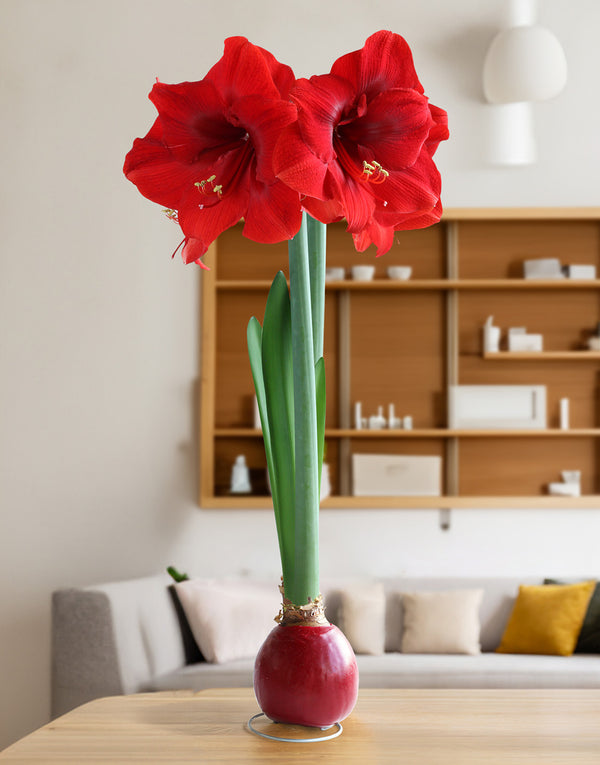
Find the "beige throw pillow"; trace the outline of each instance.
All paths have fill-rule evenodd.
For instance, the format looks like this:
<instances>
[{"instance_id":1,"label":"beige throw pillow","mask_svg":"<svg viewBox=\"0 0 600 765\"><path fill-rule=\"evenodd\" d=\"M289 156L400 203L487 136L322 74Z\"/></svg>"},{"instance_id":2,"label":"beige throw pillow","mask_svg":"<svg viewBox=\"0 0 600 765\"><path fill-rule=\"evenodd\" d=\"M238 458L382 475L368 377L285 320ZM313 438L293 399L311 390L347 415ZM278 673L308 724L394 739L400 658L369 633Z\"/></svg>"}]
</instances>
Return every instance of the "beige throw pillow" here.
<instances>
[{"instance_id":1,"label":"beige throw pillow","mask_svg":"<svg viewBox=\"0 0 600 765\"><path fill-rule=\"evenodd\" d=\"M479 611L483 595L483 589L436 592L403 593L404 625L402 644L402 653L477 654L481 653Z\"/></svg>"},{"instance_id":2,"label":"beige throw pillow","mask_svg":"<svg viewBox=\"0 0 600 765\"><path fill-rule=\"evenodd\" d=\"M269 633L276 625L274 620L280 609L280 595L276 587L240 581L223 581L192 579L174 585L194 638L207 662L221 663L237 659L254 657Z\"/></svg>"},{"instance_id":3,"label":"beige throw pillow","mask_svg":"<svg viewBox=\"0 0 600 765\"><path fill-rule=\"evenodd\" d=\"M351 589L342 591L341 596L341 615L342 629L356 654L380 655L384 653L385 647L385 610L386 604L384 588L382 583L362 584L357 585Z\"/></svg>"}]
</instances>

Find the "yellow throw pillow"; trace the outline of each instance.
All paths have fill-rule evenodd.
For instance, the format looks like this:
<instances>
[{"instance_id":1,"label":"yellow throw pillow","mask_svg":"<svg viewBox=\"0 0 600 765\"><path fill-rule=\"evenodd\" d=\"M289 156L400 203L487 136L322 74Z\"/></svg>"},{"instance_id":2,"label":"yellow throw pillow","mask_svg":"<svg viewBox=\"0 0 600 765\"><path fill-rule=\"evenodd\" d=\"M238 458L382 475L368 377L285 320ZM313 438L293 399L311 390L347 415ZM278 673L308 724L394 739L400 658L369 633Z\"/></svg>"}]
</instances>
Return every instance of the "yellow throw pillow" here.
<instances>
[{"instance_id":1,"label":"yellow throw pillow","mask_svg":"<svg viewBox=\"0 0 600 765\"><path fill-rule=\"evenodd\" d=\"M571 585L520 586L518 595L497 652L502 653L559 655L568 656L573 654L591 596L595 587L595 580Z\"/></svg>"}]
</instances>

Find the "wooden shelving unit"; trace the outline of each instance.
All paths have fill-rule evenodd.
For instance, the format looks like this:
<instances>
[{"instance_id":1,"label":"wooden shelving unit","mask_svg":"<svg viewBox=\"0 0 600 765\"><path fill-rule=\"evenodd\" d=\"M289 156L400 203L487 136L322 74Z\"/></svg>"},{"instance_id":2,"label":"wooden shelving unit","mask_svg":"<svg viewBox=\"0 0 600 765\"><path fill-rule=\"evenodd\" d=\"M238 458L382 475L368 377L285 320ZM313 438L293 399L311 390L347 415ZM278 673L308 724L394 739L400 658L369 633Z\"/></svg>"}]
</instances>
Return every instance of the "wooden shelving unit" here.
<instances>
[{"instance_id":1,"label":"wooden shelving unit","mask_svg":"<svg viewBox=\"0 0 600 765\"><path fill-rule=\"evenodd\" d=\"M557 256L562 262L600 265L600 208L447 210L440 225L419 231L397 233L398 245L380 259L356 252L342 224L328 227L328 265L349 267L366 261L377 265L373 282L336 281L327 283L325 352L328 395L326 438L333 493L323 504L324 508L421 508L600 507L600 352L585 350L585 340L600 320L600 280L526 280L521 277L523 259ZM257 508L271 506L264 477L265 463L261 432L253 428L253 391L245 345L245 328L251 314L261 319L270 282L278 269L287 272L287 244L263 246L244 239L238 227L224 233L205 258L212 271L202 273L202 370L200 443L200 504L204 507ZM447 387L456 384L546 384L549 428L542 430L472 430L447 428ZM437 455L443 459L443 491L442 497L352 497L351 456L356 453ZM489 314L502 329L517 325L543 334L545 351L482 353L482 325ZM397 415L412 415L413 430L354 430L351 413L355 401L361 401L365 415L394 402ZM229 473L236 455L244 453L251 467L256 496L228 496ZM578 498L547 496L546 485L559 479L561 469L582 470L582 496ZM571 429L558 429L558 401L562 396L571 399ZM385 274L389 265L411 265L414 271L410 281L391 281Z\"/></svg>"}]
</instances>

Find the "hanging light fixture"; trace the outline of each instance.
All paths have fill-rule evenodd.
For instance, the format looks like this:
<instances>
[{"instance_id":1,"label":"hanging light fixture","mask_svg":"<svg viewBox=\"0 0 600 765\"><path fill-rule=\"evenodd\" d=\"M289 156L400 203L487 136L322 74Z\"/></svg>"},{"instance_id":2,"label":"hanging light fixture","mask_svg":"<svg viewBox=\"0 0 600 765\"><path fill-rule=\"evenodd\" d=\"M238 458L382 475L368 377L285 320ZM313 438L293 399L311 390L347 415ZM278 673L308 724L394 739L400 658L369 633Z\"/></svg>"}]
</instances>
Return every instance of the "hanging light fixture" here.
<instances>
[{"instance_id":1,"label":"hanging light fixture","mask_svg":"<svg viewBox=\"0 0 600 765\"><path fill-rule=\"evenodd\" d=\"M511 0L509 8L509 26L498 33L493 40L486 54L483 71L483 89L486 100L495 107L492 115L492 161L504 164L527 164L535 161L536 155L532 103L555 97L561 92L567 82L567 66L565 54L558 40L551 31L535 23L536 11L536 0Z\"/></svg>"}]
</instances>

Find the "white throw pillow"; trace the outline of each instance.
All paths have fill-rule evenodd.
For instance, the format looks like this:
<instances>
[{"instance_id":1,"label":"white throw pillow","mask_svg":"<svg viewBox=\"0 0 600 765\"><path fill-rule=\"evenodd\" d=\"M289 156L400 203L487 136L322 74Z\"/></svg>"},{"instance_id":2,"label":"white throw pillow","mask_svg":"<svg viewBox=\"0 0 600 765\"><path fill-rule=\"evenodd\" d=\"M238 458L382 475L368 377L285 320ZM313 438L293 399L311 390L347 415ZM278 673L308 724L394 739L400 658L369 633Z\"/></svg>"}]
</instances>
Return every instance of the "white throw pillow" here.
<instances>
[{"instance_id":1,"label":"white throw pillow","mask_svg":"<svg viewBox=\"0 0 600 765\"><path fill-rule=\"evenodd\" d=\"M176 591L196 642L206 661L220 663L243 658L254 657L271 630L276 626L274 620L279 612L280 595L277 587L241 581L223 581L192 579L175 584Z\"/></svg>"},{"instance_id":2,"label":"white throw pillow","mask_svg":"<svg viewBox=\"0 0 600 765\"><path fill-rule=\"evenodd\" d=\"M402 653L477 654L481 653L479 610L483 595L482 589L439 592L425 592L403 593L404 623L402 642Z\"/></svg>"},{"instance_id":3,"label":"white throw pillow","mask_svg":"<svg viewBox=\"0 0 600 765\"><path fill-rule=\"evenodd\" d=\"M370 585L358 585L341 593L341 611L342 629L356 654L363 654L380 655L384 653L385 647L385 610L386 604L384 588L382 583L374 583Z\"/></svg>"}]
</instances>

